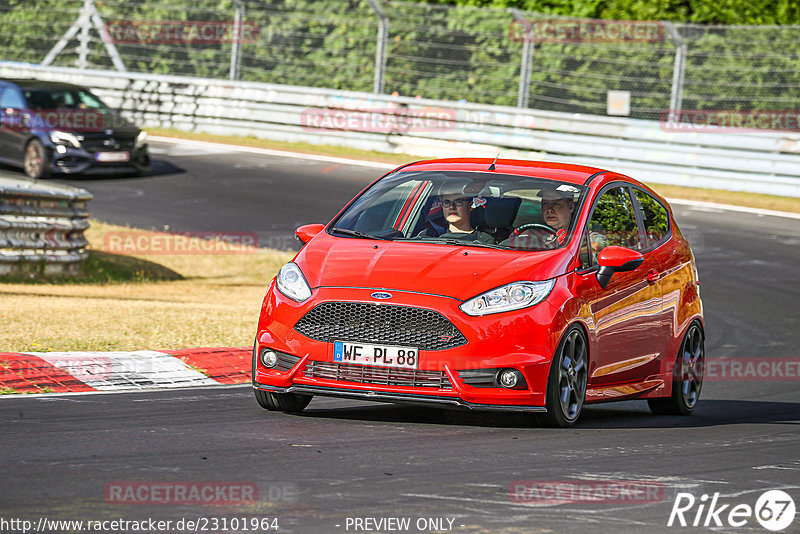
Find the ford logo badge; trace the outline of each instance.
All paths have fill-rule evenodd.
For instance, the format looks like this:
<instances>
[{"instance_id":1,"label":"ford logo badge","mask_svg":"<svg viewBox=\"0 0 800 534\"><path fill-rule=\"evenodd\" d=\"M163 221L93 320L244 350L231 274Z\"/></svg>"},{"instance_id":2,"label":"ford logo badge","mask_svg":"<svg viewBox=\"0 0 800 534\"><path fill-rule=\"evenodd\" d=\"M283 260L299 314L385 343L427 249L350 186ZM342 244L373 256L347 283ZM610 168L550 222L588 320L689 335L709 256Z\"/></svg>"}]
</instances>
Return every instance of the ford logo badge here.
<instances>
[{"instance_id":1,"label":"ford logo badge","mask_svg":"<svg viewBox=\"0 0 800 534\"><path fill-rule=\"evenodd\" d=\"M391 298L392 294L385 292L376 292L371 294L372 299L373 298L382 300Z\"/></svg>"}]
</instances>

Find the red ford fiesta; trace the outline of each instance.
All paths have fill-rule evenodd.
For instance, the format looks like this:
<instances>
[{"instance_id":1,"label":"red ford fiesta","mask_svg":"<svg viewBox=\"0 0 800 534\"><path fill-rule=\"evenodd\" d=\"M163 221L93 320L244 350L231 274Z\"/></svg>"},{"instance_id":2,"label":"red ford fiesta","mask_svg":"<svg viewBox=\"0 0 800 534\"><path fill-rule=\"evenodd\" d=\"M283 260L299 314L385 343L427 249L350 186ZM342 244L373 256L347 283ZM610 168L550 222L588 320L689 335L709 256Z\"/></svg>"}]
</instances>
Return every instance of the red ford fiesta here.
<instances>
[{"instance_id":1,"label":"red ford fiesta","mask_svg":"<svg viewBox=\"0 0 800 534\"><path fill-rule=\"evenodd\" d=\"M645 398L654 414L690 414L698 401L703 379L704 327L695 259L666 202L646 186L621 174L583 166L510 160L448 159L420 162L400 167L378 179L353 199L328 225L312 224L297 228L296 235L304 246L269 285L261 310L253 354L253 384L257 402L266 409L290 412L304 410L314 395L474 409L514 410L532 413L538 422L565 427L574 424L586 403Z\"/></svg>"}]
</instances>

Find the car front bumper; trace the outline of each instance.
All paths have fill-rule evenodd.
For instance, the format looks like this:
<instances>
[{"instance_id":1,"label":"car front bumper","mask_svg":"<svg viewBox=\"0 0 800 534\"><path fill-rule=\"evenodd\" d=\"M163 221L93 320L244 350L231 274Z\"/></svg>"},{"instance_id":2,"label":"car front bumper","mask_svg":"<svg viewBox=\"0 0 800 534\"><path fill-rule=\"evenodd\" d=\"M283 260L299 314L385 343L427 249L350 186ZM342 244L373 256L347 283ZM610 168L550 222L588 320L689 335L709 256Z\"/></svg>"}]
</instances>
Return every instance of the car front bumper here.
<instances>
[{"instance_id":1,"label":"car front bumper","mask_svg":"<svg viewBox=\"0 0 800 534\"><path fill-rule=\"evenodd\" d=\"M300 333L294 328L298 321L315 306L328 302L352 302L376 304L370 295L378 289L370 288L317 288L306 302L298 303L284 296L276 289L273 281L268 290L262 307L257 336L257 354L265 347L295 356L300 359L290 370L266 369L257 358L253 383L257 389L279 393L300 393L387 402L433 405L458 408L544 412L545 394L551 359L564 326L557 323L561 315L546 301L527 309L478 317L467 316L458 307L461 301L448 297L382 289L392 293L391 305L431 310L438 312L451 322L466 338L466 344L440 350L419 350L418 372L427 376L441 373L441 384L408 385L398 378L392 379L388 368L333 362L333 342L315 340ZM491 371L507 368L519 370L526 381L523 388L510 389L491 384L470 385L458 371L473 370ZM312 371L322 361L330 371L325 377ZM381 379L369 380L372 375L381 375ZM361 378L352 379L359 369ZM365 340L343 339L356 343Z\"/></svg>"},{"instance_id":2,"label":"car front bumper","mask_svg":"<svg viewBox=\"0 0 800 534\"><path fill-rule=\"evenodd\" d=\"M148 146L145 144L128 151L130 155L129 161L115 162L102 162L96 160L96 153L88 151L82 148L65 147L62 153L50 146L50 159L52 172L66 174L82 174L128 172L132 171L143 172L149 170L150 162ZM123 152L121 151L108 151L112 152Z\"/></svg>"}]
</instances>

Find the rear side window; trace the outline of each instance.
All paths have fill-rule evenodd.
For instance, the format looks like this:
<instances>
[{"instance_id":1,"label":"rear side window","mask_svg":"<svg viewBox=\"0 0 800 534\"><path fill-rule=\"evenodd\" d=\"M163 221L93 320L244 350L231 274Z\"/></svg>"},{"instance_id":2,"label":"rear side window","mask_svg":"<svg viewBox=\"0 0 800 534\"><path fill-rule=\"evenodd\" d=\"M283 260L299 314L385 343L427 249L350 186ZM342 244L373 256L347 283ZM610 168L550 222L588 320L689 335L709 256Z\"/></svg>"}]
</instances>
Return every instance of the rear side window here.
<instances>
[{"instance_id":1,"label":"rear side window","mask_svg":"<svg viewBox=\"0 0 800 534\"><path fill-rule=\"evenodd\" d=\"M670 234L670 225L669 216L666 208L653 197L647 193L638 189L634 189L634 193L638 203L648 242L646 246L649 248L655 248L667 240Z\"/></svg>"}]
</instances>

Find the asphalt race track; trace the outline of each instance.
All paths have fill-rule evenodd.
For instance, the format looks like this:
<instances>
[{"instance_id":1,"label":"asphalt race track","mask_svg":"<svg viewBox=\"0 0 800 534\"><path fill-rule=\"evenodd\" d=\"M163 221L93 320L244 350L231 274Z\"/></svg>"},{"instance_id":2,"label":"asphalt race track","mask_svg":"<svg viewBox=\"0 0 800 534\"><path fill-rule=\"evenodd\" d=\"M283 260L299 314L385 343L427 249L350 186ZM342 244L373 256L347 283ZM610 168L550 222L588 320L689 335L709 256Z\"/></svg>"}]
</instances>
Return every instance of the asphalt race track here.
<instances>
[{"instance_id":1,"label":"asphalt race track","mask_svg":"<svg viewBox=\"0 0 800 534\"><path fill-rule=\"evenodd\" d=\"M564 430L531 427L523 416L453 412L318 398L299 416L262 411L245 386L153 392L0 399L1 503L2 517L95 520L234 518L278 518L280 532L429 532L486 533L587 532L699 532L709 528L666 526L678 492L691 493L698 501L684 516L694 522L702 494L718 496L724 533L734 530L725 523L729 511L738 504L753 506L765 490L784 489L800 505L800 382L795 368L793 377L768 376L750 380L708 379L693 417L652 417L644 401L586 407L577 428ZM352 195L383 172L377 168L239 152L224 147L210 154L190 144L154 143L154 174L143 178L82 178L63 181L88 189L96 196L89 206L97 219L139 227L189 231L248 231L263 236L262 245L290 247L293 227L306 222L327 222ZM771 362L797 357L800 344L798 274L800 227L795 219L673 205L679 225L692 241L698 263L707 324L706 357L712 360L751 358ZM132 482L175 482L235 482L257 484L259 499L240 507L106 503L108 485ZM508 494L516 481L648 482L659 491L646 501L614 498L592 502L562 502ZM356 529L363 518L410 518L409 529ZM735 532L767 532L752 516ZM210 532L247 532L231 525ZM784 532L800 532L799 518Z\"/></svg>"}]
</instances>

